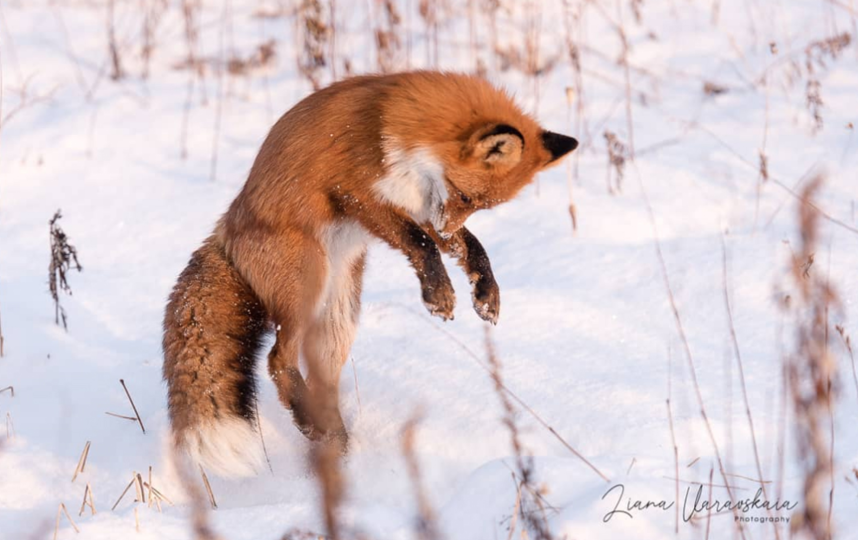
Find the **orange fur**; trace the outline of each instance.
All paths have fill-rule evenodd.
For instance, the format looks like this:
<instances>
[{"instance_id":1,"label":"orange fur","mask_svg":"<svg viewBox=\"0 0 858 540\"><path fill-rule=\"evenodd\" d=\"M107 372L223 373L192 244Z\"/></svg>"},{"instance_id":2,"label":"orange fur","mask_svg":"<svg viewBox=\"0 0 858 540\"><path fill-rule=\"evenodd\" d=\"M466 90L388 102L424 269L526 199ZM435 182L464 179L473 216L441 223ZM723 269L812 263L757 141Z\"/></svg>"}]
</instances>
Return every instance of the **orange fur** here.
<instances>
[{"instance_id":1,"label":"orange fur","mask_svg":"<svg viewBox=\"0 0 858 540\"><path fill-rule=\"evenodd\" d=\"M445 251L458 259L473 284L473 304L480 317L495 322L499 313L499 294L485 250L462 224L474 212L510 200L538 173L578 145L572 138L546 132L505 94L478 77L446 73L416 72L392 75L359 77L339 82L302 100L275 124L261 148L245 186L219 222L213 236L180 278L165 317L165 370L173 428L179 436L202 425L248 417L239 391L253 392L252 376L247 384L218 385L217 376L231 381L237 360L246 372L256 352L258 340L216 335L241 321L225 305L247 296L261 307L241 314L256 327L268 319L277 329L277 340L269 356L269 370L283 405L292 410L295 422L308 437L335 436L345 445L346 433L336 404L339 372L348 355L358 317L364 256L368 237L377 237L405 254L420 280L424 302L433 314L452 319L455 296L439 254ZM308 362L309 381L304 380L297 364L301 350ZM201 289L193 284L210 281L216 284L213 289ZM230 348L217 343L226 338ZM195 376L202 369L209 377Z\"/></svg>"}]
</instances>

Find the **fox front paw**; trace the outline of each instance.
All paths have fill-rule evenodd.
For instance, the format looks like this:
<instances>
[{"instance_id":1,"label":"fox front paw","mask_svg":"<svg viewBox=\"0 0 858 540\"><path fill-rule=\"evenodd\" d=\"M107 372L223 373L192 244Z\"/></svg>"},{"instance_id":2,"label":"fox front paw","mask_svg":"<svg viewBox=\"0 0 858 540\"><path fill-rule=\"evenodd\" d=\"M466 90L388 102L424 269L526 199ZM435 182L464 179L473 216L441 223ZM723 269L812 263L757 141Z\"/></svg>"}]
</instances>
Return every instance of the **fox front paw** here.
<instances>
[{"instance_id":1,"label":"fox front paw","mask_svg":"<svg viewBox=\"0 0 858 540\"><path fill-rule=\"evenodd\" d=\"M448 280L434 286L424 286L423 291L423 301L430 314L436 316L440 317L445 321L454 319L454 310L456 301L455 297L455 293L451 284Z\"/></svg>"},{"instance_id":2,"label":"fox front paw","mask_svg":"<svg viewBox=\"0 0 858 540\"><path fill-rule=\"evenodd\" d=\"M472 297L473 305L476 312L479 317L486 321L496 325L498 320L500 309L500 297L499 288L496 282L492 279L488 279L482 278L473 283Z\"/></svg>"}]
</instances>

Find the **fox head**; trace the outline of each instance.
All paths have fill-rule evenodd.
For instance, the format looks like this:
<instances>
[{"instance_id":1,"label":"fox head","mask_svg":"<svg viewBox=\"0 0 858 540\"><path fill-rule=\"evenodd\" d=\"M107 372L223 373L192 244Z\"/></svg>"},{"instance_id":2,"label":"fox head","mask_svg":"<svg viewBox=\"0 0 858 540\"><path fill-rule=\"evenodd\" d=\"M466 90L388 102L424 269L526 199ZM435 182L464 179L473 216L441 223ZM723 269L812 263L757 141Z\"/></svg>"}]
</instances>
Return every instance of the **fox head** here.
<instances>
[{"instance_id":1,"label":"fox head","mask_svg":"<svg viewBox=\"0 0 858 540\"><path fill-rule=\"evenodd\" d=\"M391 91L383 117L385 124L383 139L387 173L375 186L382 197L404 208L419 223L429 222L441 236L452 235L476 210L492 208L515 197L541 171L556 164L579 145L574 138L544 130L536 121L521 111L508 95L478 77L430 72L411 73Z\"/></svg>"}]
</instances>

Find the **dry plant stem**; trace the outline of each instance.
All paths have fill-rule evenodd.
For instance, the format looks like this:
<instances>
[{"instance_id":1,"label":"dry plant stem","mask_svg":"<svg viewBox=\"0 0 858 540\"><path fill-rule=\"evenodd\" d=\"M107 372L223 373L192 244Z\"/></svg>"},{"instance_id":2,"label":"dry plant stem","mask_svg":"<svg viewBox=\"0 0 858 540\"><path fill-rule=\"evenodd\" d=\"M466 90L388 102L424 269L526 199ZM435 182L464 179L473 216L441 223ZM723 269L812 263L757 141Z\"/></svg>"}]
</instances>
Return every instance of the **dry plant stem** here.
<instances>
[{"instance_id":1,"label":"dry plant stem","mask_svg":"<svg viewBox=\"0 0 858 540\"><path fill-rule=\"evenodd\" d=\"M318 481L320 485L322 494L322 511L325 521L328 538L335 540L341 538L337 512L343 496L345 486L342 472L340 468L340 446L334 441L328 440L316 445L311 456Z\"/></svg>"},{"instance_id":2,"label":"dry plant stem","mask_svg":"<svg viewBox=\"0 0 858 540\"><path fill-rule=\"evenodd\" d=\"M135 404L132 399L130 393L127 388L123 379L120 379L120 382L131 404L137 420L140 426L143 433L144 433L145 435L146 431L141 418L139 414Z\"/></svg>"},{"instance_id":3,"label":"dry plant stem","mask_svg":"<svg viewBox=\"0 0 858 540\"><path fill-rule=\"evenodd\" d=\"M722 272L723 292L730 333L731 341L736 358L741 389L750 433L758 479L763 491L763 496L767 501L768 497L765 485L754 425L745 379L744 366L738 341L728 287L729 276L728 271L726 242L723 233L721 237L722 257ZM776 540L780 540L780 533L776 522L771 520ZM768 517L773 518L771 509L767 508Z\"/></svg>"},{"instance_id":4,"label":"dry plant stem","mask_svg":"<svg viewBox=\"0 0 858 540\"><path fill-rule=\"evenodd\" d=\"M107 0L107 22L108 44L111 63L111 79L118 80L124 76L115 35L115 22L114 18L115 4L115 0Z\"/></svg>"},{"instance_id":5,"label":"dry plant stem","mask_svg":"<svg viewBox=\"0 0 858 540\"><path fill-rule=\"evenodd\" d=\"M57 210L49 224L51 259L49 266L49 290L55 306L55 324L59 325L61 319L64 329L67 329L67 320L65 312L59 301L59 291L72 295L72 291L67 281L67 272L73 269L79 271L83 270L77 258L76 248L70 244L68 237L58 223L62 216L61 210Z\"/></svg>"},{"instance_id":6,"label":"dry plant stem","mask_svg":"<svg viewBox=\"0 0 858 540\"><path fill-rule=\"evenodd\" d=\"M516 529L518 516L521 508L521 483L517 479L514 473L511 473L514 482L516 486L516 498L511 518L507 540L512 540Z\"/></svg>"},{"instance_id":7,"label":"dry plant stem","mask_svg":"<svg viewBox=\"0 0 858 540\"><path fill-rule=\"evenodd\" d=\"M352 364L356 395L359 408L359 416L362 416L362 406L359 387L358 380L355 363L353 357L351 357L351 364ZM858 386L855 387L858 388Z\"/></svg>"},{"instance_id":8,"label":"dry plant stem","mask_svg":"<svg viewBox=\"0 0 858 540\"><path fill-rule=\"evenodd\" d=\"M7 440L15 437L16 433L10 412L6 412L6 430Z\"/></svg>"},{"instance_id":9,"label":"dry plant stem","mask_svg":"<svg viewBox=\"0 0 858 540\"><path fill-rule=\"evenodd\" d=\"M669 423L671 442L673 449L676 479L675 484L675 500L679 502L679 463L678 446L676 440L671 406L672 368L671 355L668 354L669 365L668 366L668 395L666 402ZM679 504L675 505L675 534L679 534Z\"/></svg>"},{"instance_id":10,"label":"dry plant stem","mask_svg":"<svg viewBox=\"0 0 858 540\"><path fill-rule=\"evenodd\" d=\"M207 476L202 466L199 466L203 483L208 495L210 504L213 509L218 509L214 494Z\"/></svg>"},{"instance_id":11,"label":"dry plant stem","mask_svg":"<svg viewBox=\"0 0 858 540\"><path fill-rule=\"evenodd\" d=\"M61 503L59 506L56 518L56 522L53 539L56 540L58 535L60 520L62 515L64 514L69 522L72 526L76 533L80 533L80 531L71 517L64 503Z\"/></svg>"},{"instance_id":12,"label":"dry plant stem","mask_svg":"<svg viewBox=\"0 0 858 540\"><path fill-rule=\"evenodd\" d=\"M114 511L129 490L136 482L136 475L135 475L126 487L111 509L111 511Z\"/></svg>"},{"instance_id":13,"label":"dry plant stem","mask_svg":"<svg viewBox=\"0 0 858 540\"><path fill-rule=\"evenodd\" d=\"M258 398L254 402L255 407L256 421L264 454L268 465L269 470L273 475L273 469L263 434L262 430L261 417L259 411Z\"/></svg>"},{"instance_id":14,"label":"dry plant stem","mask_svg":"<svg viewBox=\"0 0 858 540\"><path fill-rule=\"evenodd\" d=\"M499 396L504 413L503 423L509 432L517 469L521 477L521 485L533 494L539 491L533 487L533 462L531 457L525 458L523 454L523 447L521 443L519 430L515 420L515 409L504 387L502 380L500 362L496 355L491 339L490 328L485 326L485 344L490 371L497 395ZM544 512L544 508L541 498L535 495L533 499L543 519L537 519L535 512L529 512L522 510L522 516L525 522L534 533L537 540L554 540ZM525 502L522 500L522 508Z\"/></svg>"},{"instance_id":15,"label":"dry plant stem","mask_svg":"<svg viewBox=\"0 0 858 540\"><path fill-rule=\"evenodd\" d=\"M226 66L224 42L224 27L226 19L228 0L225 0L222 15L222 22L219 35L219 51L220 59L217 71L217 96L215 110L215 118L213 131L211 163L210 170L210 179L213 183L216 180L219 142L221 126L223 101L224 97L224 81Z\"/></svg>"},{"instance_id":16,"label":"dry plant stem","mask_svg":"<svg viewBox=\"0 0 858 540\"><path fill-rule=\"evenodd\" d=\"M629 46L623 23L621 0L616 1L619 23L618 30L622 45L622 62L624 70L625 95L626 103L626 115L628 135L628 150L630 159L634 159L634 133L633 128L632 105L630 71L628 59Z\"/></svg>"},{"instance_id":17,"label":"dry plant stem","mask_svg":"<svg viewBox=\"0 0 858 540\"><path fill-rule=\"evenodd\" d=\"M504 384L502 388L510 397L544 428L550 432L562 445L598 475L607 483L610 483L610 479L574 448L550 425L533 409ZM488 373L492 373L491 367L485 365L482 359L450 332L422 314L417 312L409 307L400 304L390 303L388 305L397 307L406 310L432 326L438 331L444 334L469 356L481 368Z\"/></svg>"},{"instance_id":18,"label":"dry plant stem","mask_svg":"<svg viewBox=\"0 0 858 540\"><path fill-rule=\"evenodd\" d=\"M705 538L707 540L709 539L711 521L712 511L712 499L713 483L714 467L710 467L709 482L709 489L708 496L709 506L707 514L707 518Z\"/></svg>"},{"instance_id":19,"label":"dry plant stem","mask_svg":"<svg viewBox=\"0 0 858 540\"><path fill-rule=\"evenodd\" d=\"M417 426L420 420L420 413L415 413L404 426L401 436L401 445L403 455L412 485L412 490L418 506L418 521L416 525L419 540L436 540L440 538L436 524L435 513L426 495L421 473L414 447Z\"/></svg>"},{"instance_id":20,"label":"dry plant stem","mask_svg":"<svg viewBox=\"0 0 858 540\"><path fill-rule=\"evenodd\" d=\"M135 505L134 512L135 522L135 526L136 532L140 532L139 514L138 509Z\"/></svg>"},{"instance_id":21,"label":"dry plant stem","mask_svg":"<svg viewBox=\"0 0 858 540\"><path fill-rule=\"evenodd\" d=\"M137 422L137 419L134 417L127 416L109 412L105 412L106 415L109 415L115 417L124 419L129 420L133 422Z\"/></svg>"},{"instance_id":22,"label":"dry plant stem","mask_svg":"<svg viewBox=\"0 0 858 540\"><path fill-rule=\"evenodd\" d=\"M706 427L709 438L713 448L721 476L728 482L727 475L718 445L708 417L697 377L695 364L673 293L660 243L654 212L648 198L644 184L635 162L632 161L653 231L654 242L656 253L676 327L682 342L700 413ZM746 538L745 531L740 522L737 518L735 523L743 539ZM733 499L732 490L727 483L728 498ZM737 508L731 508L735 518L739 517Z\"/></svg>"},{"instance_id":23,"label":"dry plant stem","mask_svg":"<svg viewBox=\"0 0 858 540\"><path fill-rule=\"evenodd\" d=\"M15 398L15 391L13 386L8 386L0 390L0 394L9 390L11 397Z\"/></svg>"},{"instance_id":24,"label":"dry plant stem","mask_svg":"<svg viewBox=\"0 0 858 540\"><path fill-rule=\"evenodd\" d=\"M854 234L858 234L858 228L852 226L838 219L833 217L819 207L812 201L805 201L801 203L806 205L826 220ZM721 139L711 131L697 123L695 127L711 137L735 157L755 170L759 171L759 164L754 164L728 145ZM776 185L781 188L798 201L802 201L802 196L778 179L770 175L769 180Z\"/></svg>"},{"instance_id":25,"label":"dry plant stem","mask_svg":"<svg viewBox=\"0 0 858 540\"><path fill-rule=\"evenodd\" d=\"M93 493L89 482L87 482L84 493L82 504L79 513L79 517L83 515L83 513L86 507L89 506L91 511L91 515L95 515L97 512L95 508L94 503Z\"/></svg>"},{"instance_id":26,"label":"dry plant stem","mask_svg":"<svg viewBox=\"0 0 858 540\"><path fill-rule=\"evenodd\" d=\"M172 506L174 506L174 503L155 487L151 485L151 489L155 496L156 500L162 500L166 502ZM150 487L148 484L144 482L144 486L148 488Z\"/></svg>"},{"instance_id":27,"label":"dry plant stem","mask_svg":"<svg viewBox=\"0 0 858 540\"><path fill-rule=\"evenodd\" d=\"M181 451L177 443L173 440L173 456L179 480L189 497L191 508L191 519L195 540L220 540L219 536L215 534L209 522L208 510L205 498L198 481L191 472L192 468L188 458ZM158 493L154 487L153 492Z\"/></svg>"},{"instance_id":28,"label":"dry plant stem","mask_svg":"<svg viewBox=\"0 0 858 540\"><path fill-rule=\"evenodd\" d=\"M90 441L86 441L85 445L73 475L72 482L74 482L78 475L80 473L84 472L85 467L87 458L91 443Z\"/></svg>"},{"instance_id":29,"label":"dry plant stem","mask_svg":"<svg viewBox=\"0 0 858 540\"><path fill-rule=\"evenodd\" d=\"M831 389L837 375L837 366L829 351L827 321L829 305L837 300L829 282L815 271L808 276L802 267L794 262L792 270L800 308L795 331L797 338L796 348L787 361L790 386L796 420L795 436L798 443L799 455L804 473L804 505L794 532L818 540L830 539L831 535L826 506L834 495L830 490L828 498L824 496L824 484L832 469L832 449L830 441L826 441L823 425L833 416ZM804 189L799 207L799 231L802 238L797 260L805 260L816 251L818 243L818 213L812 210L810 203L822 184L824 178L818 174Z\"/></svg>"},{"instance_id":30,"label":"dry plant stem","mask_svg":"<svg viewBox=\"0 0 858 540\"><path fill-rule=\"evenodd\" d=\"M845 333L844 327L839 325L835 327L841 338L850 356L853 379L856 391L856 397L858 397L858 372L856 372L856 367L854 354L852 349L850 336Z\"/></svg>"}]
</instances>

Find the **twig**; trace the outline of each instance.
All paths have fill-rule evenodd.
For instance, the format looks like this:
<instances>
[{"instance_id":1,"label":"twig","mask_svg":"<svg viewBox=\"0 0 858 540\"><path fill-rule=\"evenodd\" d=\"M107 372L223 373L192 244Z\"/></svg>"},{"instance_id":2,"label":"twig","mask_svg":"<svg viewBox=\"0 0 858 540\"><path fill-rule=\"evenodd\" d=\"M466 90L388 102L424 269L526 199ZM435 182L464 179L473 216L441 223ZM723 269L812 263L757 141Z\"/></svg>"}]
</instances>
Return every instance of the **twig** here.
<instances>
[{"instance_id":1,"label":"twig","mask_svg":"<svg viewBox=\"0 0 858 540\"><path fill-rule=\"evenodd\" d=\"M660 243L654 212L647 195L643 181L635 162L632 161L646 207L653 232L656 253L676 327L682 342L701 416L707 429L708 436L712 444L722 477L726 480L726 471L707 413L697 377L695 364L673 293ZM735 523L743 539L746 537L744 528L738 518ZM727 484L728 496L732 499L732 490ZM738 510L733 508L734 517L738 517Z\"/></svg>"},{"instance_id":2,"label":"twig","mask_svg":"<svg viewBox=\"0 0 858 540\"><path fill-rule=\"evenodd\" d=\"M563 446L603 479L606 483L610 483L610 479L605 475L580 453L576 450L550 425L519 397L502 382L502 389L533 418L544 428L550 432ZM417 317L421 319L449 338L471 358L475 361L478 366L488 373L492 373L491 368L485 365L482 359L451 333L423 315L404 305L393 303L388 303L387 306L397 307L408 311Z\"/></svg>"},{"instance_id":3,"label":"twig","mask_svg":"<svg viewBox=\"0 0 858 540\"><path fill-rule=\"evenodd\" d=\"M354 378L356 395L359 407L359 416L362 416L362 405L361 401L357 375L356 370L355 362L353 357L351 357L351 362L353 369L353 374Z\"/></svg>"},{"instance_id":4,"label":"twig","mask_svg":"<svg viewBox=\"0 0 858 540\"><path fill-rule=\"evenodd\" d=\"M405 460L418 508L418 521L416 525L418 536L421 540L435 540L439 538L435 517L435 513L425 494L420 468L415 454L414 443L416 427L420 420L420 413L416 412L406 423L401 434L401 443L402 453Z\"/></svg>"},{"instance_id":5,"label":"twig","mask_svg":"<svg viewBox=\"0 0 858 540\"><path fill-rule=\"evenodd\" d=\"M72 482L74 482L78 475L80 473L84 472L85 467L87 458L91 443L90 441L86 441L85 445L73 475Z\"/></svg>"},{"instance_id":6,"label":"twig","mask_svg":"<svg viewBox=\"0 0 858 540\"><path fill-rule=\"evenodd\" d=\"M745 410L750 432L756 467L760 484L763 491L763 497L767 499L768 495L766 490L758 448L755 431L745 379L743 362L736 332L728 288L728 271L726 241L723 233L721 237L722 257L722 272L723 292L731 339L737 363ZM776 540L780 540L780 535L776 521L772 517L771 509L767 507L767 513L773 526Z\"/></svg>"},{"instance_id":7,"label":"twig","mask_svg":"<svg viewBox=\"0 0 858 540\"><path fill-rule=\"evenodd\" d=\"M266 445L262 430L261 416L259 412L259 406L258 399L255 399L254 402L255 406L256 420L260 438L264 454L268 465L269 470L273 475L273 469Z\"/></svg>"},{"instance_id":8,"label":"twig","mask_svg":"<svg viewBox=\"0 0 858 540\"><path fill-rule=\"evenodd\" d=\"M105 412L106 415L108 415L119 418L128 420L133 422L137 422L137 418L118 414L110 412Z\"/></svg>"},{"instance_id":9,"label":"twig","mask_svg":"<svg viewBox=\"0 0 858 540\"><path fill-rule=\"evenodd\" d=\"M159 490L156 487L152 486L151 489L152 491L158 499L162 499L163 500L172 506L175 504L168 498ZM144 486L148 488L149 486L150 485L144 482Z\"/></svg>"},{"instance_id":10,"label":"twig","mask_svg":"<svg viewBox=\"0 0 858 540\"><path fill-rule=\"evenodd\" d=\"M507 540L512 540L516 529L518 516L521 506L521 483L517 479L515 473L511 472L512 477L516 486L516 498L511 518Z\"/></svg>"},{"instance_id":11,"label":"twig","mask_svg":"<svg viewBox=\"0 0 858 540\"><path fill-rule=\"evenodd\" d=\"M678 446L676 440L671 407L671 381L672 365L670 352L668 350L668 359L669 363L668 374L668 395L666 402L669 424L672 447L674 456L676 481L675 482L675 500L679 502L679 473ZM675 504L675 535L679 533L679 505Z\"/></svg>"},{"instance_id":12,"label":"twig","mask_svg":"<svg viewBox=\"0 0 858 540\"><path fill-rule=\"evenodd\" d=\"M139 424L143 433L146 433L142 420L127 388L123 379L120 379L120 382L131 404Z\"/></svg>"},{"instance_id":13,"label":"twig","mask_svg":"<svg viewBox=\"0 0 858 540\"><path fill-rule=\"evenodd\" d=\"M136 480L136 474L135 476L126 487L111 509L111 511L114 511L125 495L131 487L135 484Z\"/></svg>"},{"instance_id":14,"label":"twig","mask_svg":"<svg viewBox=\"0 0 858 540\"><path fill-rule=\"evenodd\" d=\"M209 501L211 505L212 509L217 509L217 505L214 494L206 474L204 470L200 464L200 471L202 476L203 482L209 497Z\"/></svg>"},{"instance_id":15,"label":"twig","mask_svg":"<svg viewBox=\"0 0 858 540\"><path fill-rule=\"evenodd\" d=\"M5 391L10 391L10 395L14 398L15 396L15 392L14 387L10 385L2 389L0 389L0 393L7 392Z\"/></svg>"},{"instance_id":16,"label":"twig","mask_svg":"<svg viewBox=\"0 0 858 540\"><path fill-rule=\"evenodd\" d=\"M86 506L89 506L91 510L91 515L95 515L97 512L94 505L93 493L89 482L87 482L83 498L82 504L80 509L79 516L82 516Z\"/></svg>"},{"instance_id":17,"label":"twig","mask_svg":"<svg viewBox=\"0 0 858 540\"><path fill-rule=\"evenodd\" d=\"M58 535L60 520L63 513L69 522L72 526L76 533L79 533L80 531L74 522L69 514L67 509L64 503L60 503L57 514L56 521L55 529L53 538L56 540Z\"/></svg>"},{"instance_id":18,"label":"twig","mask_svg":"<svg viewBox=\"0 0 858 540\"><path fill-rule=\"evenodd\" d=\"M856 373L855 357L852 349L850 336L845 333L844 327L840 325L836 325L835 328L840 335L848 352L850 357L854 383L856 390L856 397L858 397L858 373Z\"/></svg>"},{"instance_id":19,"label":"twig","mask_svg":"<svg viewBox=\"0 0 858 540\"><path fill-rule=\"evenodd\" d=\"M713 481L714 467L710 466L709 482L708 505L707 519L705 539L708 540L709 538L710 529L712 512L712 501Z\"/></svg>"},{"instance_id":20,"label":"twig","mask_svg":"<svg viewBox=\"0 0 858 540\"><path fill-rule=\"evenodd\" d=\"M15 437L16 433L10 412L6 412L6 430L7 440Z\"/></svg>"}]
</instances>

